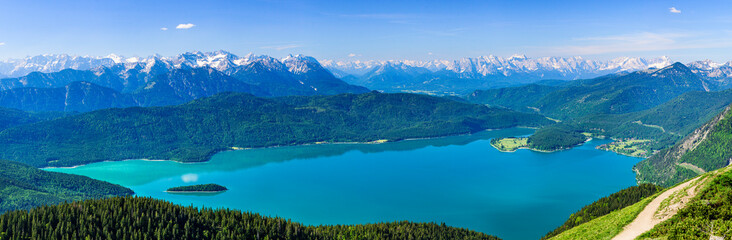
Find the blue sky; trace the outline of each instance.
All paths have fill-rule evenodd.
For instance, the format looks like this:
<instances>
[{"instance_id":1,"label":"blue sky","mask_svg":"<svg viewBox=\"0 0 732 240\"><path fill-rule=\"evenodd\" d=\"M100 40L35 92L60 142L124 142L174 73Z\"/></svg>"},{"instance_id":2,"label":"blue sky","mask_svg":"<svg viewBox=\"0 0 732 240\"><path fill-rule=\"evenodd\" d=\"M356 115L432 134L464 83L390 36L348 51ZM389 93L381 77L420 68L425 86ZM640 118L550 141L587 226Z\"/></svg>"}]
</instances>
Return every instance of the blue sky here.
<instances>
[{"instance_id":1,"label":"blue sky","mask_svg":"<svg viewBox=\"0 0 732 240\"><path fill-rule=\"evenodd\" d=\"M211 51L222 49L238 54L255 53L281 57L291 53L301 53L321 59L449 59L487 55L509 56L516 53L531 57L550 56L581 56L592 59L606 59L621 56L655 57L665 55L681 61L708 59L721 62L732 59L732 1L380 1L299 1L277 0L242 1L27 1L2 0L0 11L0 59L15 58L46 53L64 53L78 55L105 55L112 53L127 56L145 56L157 53L166 56L194 50ZM194 24L188 29L176 29L178 25Z\"/></svg>"}]
</instances>

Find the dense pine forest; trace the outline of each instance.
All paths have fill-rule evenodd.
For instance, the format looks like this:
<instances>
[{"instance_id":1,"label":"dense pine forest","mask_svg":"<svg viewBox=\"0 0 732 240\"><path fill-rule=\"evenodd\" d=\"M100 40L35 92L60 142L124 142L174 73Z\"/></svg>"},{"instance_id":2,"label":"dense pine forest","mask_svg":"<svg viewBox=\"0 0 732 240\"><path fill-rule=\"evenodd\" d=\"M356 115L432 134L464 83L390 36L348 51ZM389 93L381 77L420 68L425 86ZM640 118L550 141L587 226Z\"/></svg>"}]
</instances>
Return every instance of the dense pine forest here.
<instances>
[{"instance_id":1,"label":"dense pine forest","mask_svg":"<svg viewBox=\"0 0 732 240\"><path fill-rule=\"evenodd\" d=\"M661 187L651 184L643 184L627 188L600 199L584 207L575 213L574 212L564 224L545 235L542 239L548 239L574 227L590 221L594 219L605 215L616 210L618 210L634 204L645 198L653 195L663 189Z\"/></svg>"},{"instance_id":2,"label":"dense pine forest","mask_svg":"<svg viewBox=\"0 0 732 240\"><path fill-rule=\"evenodd\" d=\"M82 176L60 173L44 171L21 163L9 161L0 160L0 212L21 209L28 209L39 206L93 198L101 198L115 196L124 196L134 194L130 189L120 186Z\"/></svg>"},{"instance_id":3,"label":"dense pine forest","mask_svg":"<svg viewBox=\"0 0 732 240\"><path fill-rule=\"evenodd\" d=\"M11 128L0 132L0 158L23 162L37 167L52 166L70 166L108 160L141 159L164 159L188 162L195 161L204 161L217 152L234 148L244 148L302 144L320 142L364 142L384 139L392 141L410 138L433 137L479 132L483 130L524 126L542 126L552 122L538 114L521 113L501 108L492 108L480 105L457 102L442 98L413 94L388 94L372 92L363 94L345 94L330 96L292 97L267 99L240 93L226 93L176 106L143 108L107 109Z\"/></svg>"},{"instance_id":4,"label":"dense pine forest","mask_svg":"<svg viewBox=\"0 0 732 240\"><path fill-rule=\"evenodd\" d=\"M560 126L553 126L539 129L532 135L528 139L529 146L534 149L546 151L551 151L565 149L573 147L586 141L589 138L581 133L581 132Z\"/></svg>"},{"instance_id":5,"label":"dense pine forest","mask_svg":"<svg viewBox=\"0 0 732 240\"><path fill-rule=\"evenodd\" d=\"M165 201L138 197L116 197L102 200L89 200L52 206L45 206L26 211L13 211L0 215L0 239L7 239L230 239L400 239L499 239L496 237L465 229L450 227L443 224L402 222L357 225L307 226L281 218L266 217L256 214L230 210L187 207L176 205Z\"/></svg>"}]
</instances>

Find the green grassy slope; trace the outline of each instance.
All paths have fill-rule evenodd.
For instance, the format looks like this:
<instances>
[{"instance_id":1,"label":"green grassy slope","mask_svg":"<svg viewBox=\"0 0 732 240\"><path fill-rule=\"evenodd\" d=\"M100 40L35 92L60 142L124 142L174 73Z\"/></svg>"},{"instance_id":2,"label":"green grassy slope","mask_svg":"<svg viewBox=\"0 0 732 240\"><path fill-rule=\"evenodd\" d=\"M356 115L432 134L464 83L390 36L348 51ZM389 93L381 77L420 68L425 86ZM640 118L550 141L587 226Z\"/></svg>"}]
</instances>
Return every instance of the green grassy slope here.
<instances>
[{"instance_id":1,"label":"green grassy slope","mask_svg":"<svg viewBox=\"0 0 732 240\"><path fill-rule=\"evenodd\" d=\"M102 198L106 197L130 195L134 193L129 189L118 185L92 179L87 177L53 172L47 172L21 163L9 161L0 160L0 212L19 209L28 209L34 207L51 204L57 204L65 202L93 198Z\"/></svg>"},{"instance_id":2,"label":"green grassy slope","mask_svg":"<svg viewBox=\"0 0 732 240\"><path fill-rule=\"evenodd\" d=\"M666 209L678 209L677 213L670 218L656 225L650 230L640 235L637 239L684 239L712 239L711 236L728 236L732 228L732 172L725 168L706 173L692 181L687 188L692 189L697 189L697 194L689 200L682 199L688 193L686 188L672 195L661 203L661 208ZM647 204L663 191L663 190L654 195L643 199L637 203L569 229L550 239L610 239L620 233L625 226L634 220ZM666 210L660 210L667 214Z\"/></svg>"},{"instance_id":3,"label":"green grassy slope","mask_svg":"<svg viewBox=\"0 0 732 240\"><path fill-rule=\"evenodd\" d=\"M345 94L330 96L290 97L269 99L238 93L226 93L176 106L143 108L107 109L9 129L0 132L0 158L21 161L34 166L69 166L107 160L140 159L164 159L180 161L205 161L214 153L234 147L260 147L321 142L343 142L385 140L399 140L407 138L434 137L477 132L486 129L494 129L521 126L541 126L552 122L537 114L519 113L514 111L452 101L443 98L412 94L385 94L372 92L363 94Z\"/></svg>"},{"instance_id":4,"label":"green grassy slope","mask_svg":"<svg viewBox=\"0 0 732 240\"><path fill-rule=\"evenodd\" d=\"M711 239L710 236L719 236L717 237L729 236L732 228L732 171L725 171L715 176L690 202L673 217L657 225L649 231L641 235L638 239L679 239L692 240L697 239L701 240Z\"/></svg>"},{"instance_id":5,"label":"green grassy slope","mask_svg":"<svg viewBox=\"0 0 732 240\"><path fill-rule=\"evenodd\" d=\"M493 236L460 228L449 227L444 224L401 222L352 225L320 226L307 226L281 218L264 217L256 214L230 210L222 210L200 209L175 205L165 201L148 198L130 197L120 197L101 200L93 200L36 208L29 211L14 211L0 215L0 239L27 239L31 238L48 239L224 239L499 239Z\"/></svg>"},{"instance_id":6,"label":"green grassy slope","mask_svg":"<svg viewBox=\"0 0 732 240\"><path fill-rule=\"evenodd\" d=\"M629 206L602 216L580 225L567 230L558 235L551 238L553 240L608 240L610 239L622 231L623 227L632 222L635 218L643 209L647 205L652 201L653 197L649 197Z\"/></svg>"},{"instance_id":7,"label":"green grassy slope","mask_svg":"<svg viewBox=\"0 0 732 240\"><path fill-rule=\"evenodd\" d=\"M663 189L655 185L649 184L643 184L627 188L600 199L584 207L577 212L571 215L565 223L559 227L545 235L542 239L548 239L568 230L597 218L601 217L623 208L633 205L650 196L652 196Z\"/></svg>"}]
</instances>

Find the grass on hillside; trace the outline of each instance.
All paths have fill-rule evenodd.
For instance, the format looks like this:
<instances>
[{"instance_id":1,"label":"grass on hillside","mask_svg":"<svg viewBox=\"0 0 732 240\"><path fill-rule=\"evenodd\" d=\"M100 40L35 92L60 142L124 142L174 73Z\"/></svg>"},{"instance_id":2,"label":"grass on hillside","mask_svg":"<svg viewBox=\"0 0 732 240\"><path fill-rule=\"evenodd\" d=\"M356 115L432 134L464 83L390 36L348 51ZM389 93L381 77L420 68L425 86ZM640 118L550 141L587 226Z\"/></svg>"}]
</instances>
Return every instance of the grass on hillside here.
<instances>
[{"instance_id":1,"label":"grass on hillside","mask_svg":"<svg viewBox=\"0 0 732 240\"><path fill-rule=\"evenodd\" d=\"M670 219L659 224L649 231L641 235L638 239L710 239L714 236L723 238L729 236L732 231L732 172L729 167L704 174L695 184L702 187L699 193L672 217ZM664 202L663 205L667 205L674 204Z\"/></svg>"},{"instance_id":2,"label":"grass on hillside","mask_svg":"<svg viewBox=\"0 0 732 240\"><path fill-rule=\"evenodd\" d=\"M652 140L644 139L636 139L630 138L628 139L620 139L610 143L601 145L597 147L597 149L615 152L623 155L635 157L648 157L656 152L650 149L652 144Z\"/></svg>"},{"instance_id":3,"label":"grass on hillside","mask_svg":"<svg viewBox=\"0 0 732 240\"><path fill-rule=\"evenodd\" d=\"M518 150L516 149L524 148L528 147L528 138L526 137L520 137L518 138L514 137L510 137L508 138L496 138L491 140L491 144L492 146L500 151L507 152L512 152Z\"/></svg>"},{"instance_id":4,"label":"grass on hillside","mask_svg":"<svg viewBox=\"0 0 732 240\"><path fill-rule=\"evenodd\" d=\"M564 232L550 239L552 240L573 240L586 239L590 240L610 239L622 231L624 227L633 221L640 212L657 196L662 192L659 192L653 196L644 199L637 203L630 206L595 219L591 221L575 227Z\"/></svg>"}]
</instances>

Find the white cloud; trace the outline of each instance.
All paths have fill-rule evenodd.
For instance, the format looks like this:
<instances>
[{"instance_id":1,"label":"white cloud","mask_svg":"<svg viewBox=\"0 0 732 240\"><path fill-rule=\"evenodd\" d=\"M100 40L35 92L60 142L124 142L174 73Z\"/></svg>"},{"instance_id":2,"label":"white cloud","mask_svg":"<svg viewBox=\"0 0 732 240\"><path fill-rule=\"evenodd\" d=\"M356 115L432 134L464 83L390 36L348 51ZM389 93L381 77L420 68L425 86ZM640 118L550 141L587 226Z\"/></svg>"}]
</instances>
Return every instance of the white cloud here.
<instances>
[{"instance_id":1,"label":"white cloud","mask_svg":"<svg viewBox=\"0 0 732 240\"><path fill-rule=\"evenodd\" d=\"M287 45L269 46L264 46L260 48L263 49L273 49L279 51L288 49L297 48L301 47L301 45L293 44L289 44Z\"/></svg>"},{"instance_id":2,"label":"white cloud","mask_svg":"<svg viewBox=\"0 0 732 240\"><path fill-rule=\"evenodd\" d=\"M349 56L347 57L353 57L358 56L356 54L352 53L351 53L347 55Z\"/></svg>"},{"instance_id":3,"label":"white cloud","mask_svg":"<svg viewBox=\"0 0 732 240\"><path fill-rule=\"evenodd\" d=\"M681 13L681 10L676 9L675 7L670 7L672 8L669 8L670 13Z\"/></svg>"},{"instance_id":4,"label":"white cloud","mask_svg":"<svg viewBox=\"0 0 732 240\"><path fill-rule=\"evenodd\" d=\"M166 27L159 28L163 31L167 31L169 29L167 27Z\"/></svg>"},{"instance_id":5,"label":"white cloud","mask_svg":"<svg viewBox=\"0 0 732 240\"><path fill-rule=\"evenodd\" d=\"M186 183L193 182L197 182L198 180L198 176L197 174L189 173L190 174L185 174L181 176L182 181Z\"/></svg>"},{"instance_id":6,"label":"white cloud","mask_svg":"<svg viewBox=\"0 0 732 240\"><path fill-rule=\"evenodd\" d=\"M0 46L6 45L5 44L5 42L0 42Z\"/></svg>"},{"instance_id":7,"label":"white cloud","mask_svg":"<svg viewBox=\"0 0 732 240\"><path fill-rule=\"evenodd\" d=\"M176 29L190 29L197 25L195 25L191 23L188 23L184 24L180 24L176 26Z\"/></svg>"},{"instance_id":8,"label":"white cloud","mask_svg":"<svg viewBox=\"0 0 732 240\"><path fill-rule=\"evenodd\" d=\"M431 52L426 53L429 55L433 55L433 53Z\"/></svg>"}]
</instances>

